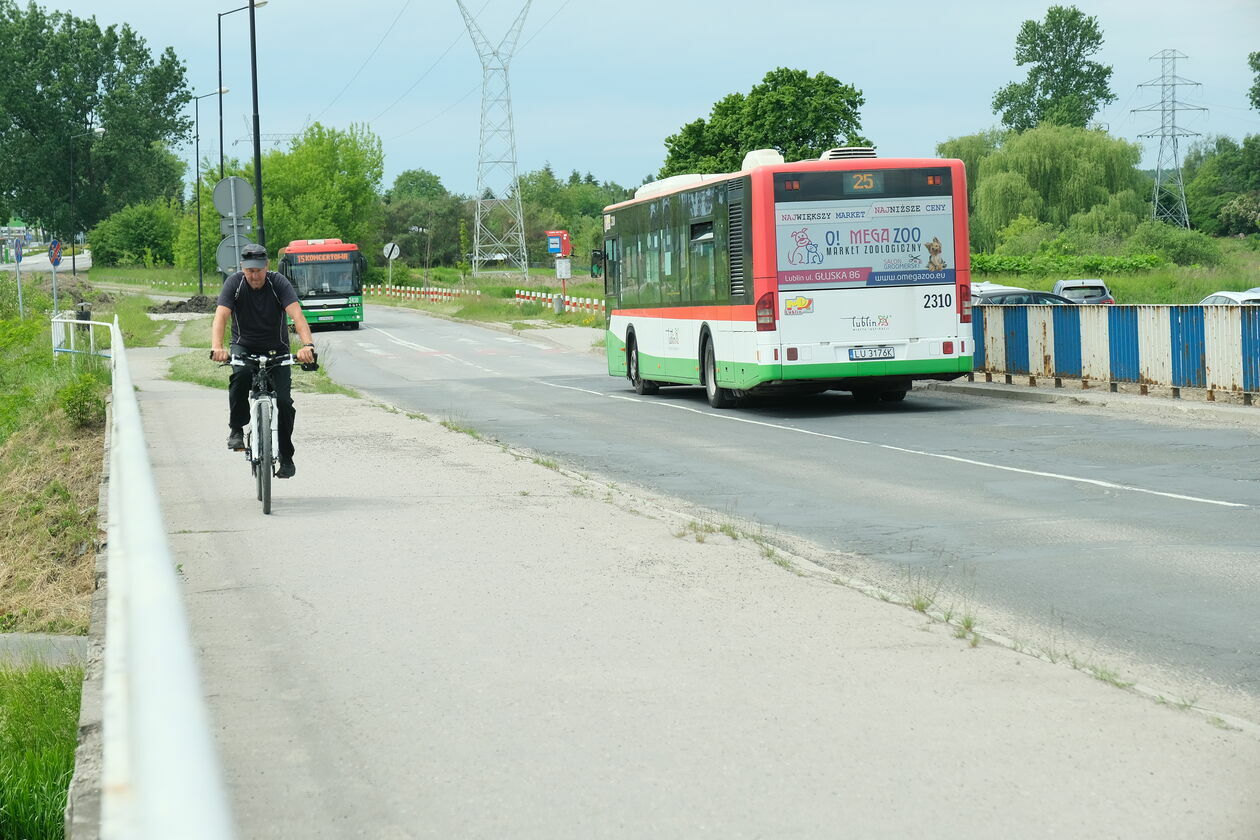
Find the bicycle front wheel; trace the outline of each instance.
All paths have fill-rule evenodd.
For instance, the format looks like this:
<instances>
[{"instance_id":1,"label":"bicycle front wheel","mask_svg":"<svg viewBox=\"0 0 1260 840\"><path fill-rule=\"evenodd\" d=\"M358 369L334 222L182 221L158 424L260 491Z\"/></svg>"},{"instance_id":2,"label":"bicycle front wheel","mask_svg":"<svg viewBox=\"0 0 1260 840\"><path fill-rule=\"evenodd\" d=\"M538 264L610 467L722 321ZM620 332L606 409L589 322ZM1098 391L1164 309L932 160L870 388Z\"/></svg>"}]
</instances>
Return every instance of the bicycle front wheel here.
<instances>
[{"instance_id":1,"label":"bicycle front wheel","mask_svg":"<svg viewBox=\"0 0 1260 840\"><path fill-rule=\"evenodd\" d=\"M261 402L259 406L260 460L258 467L259 497L262 502L264 514L271 514L271 483L273 474L272 457L271 412L273 406L268 402Z\"/></svg>"}]
</instances>

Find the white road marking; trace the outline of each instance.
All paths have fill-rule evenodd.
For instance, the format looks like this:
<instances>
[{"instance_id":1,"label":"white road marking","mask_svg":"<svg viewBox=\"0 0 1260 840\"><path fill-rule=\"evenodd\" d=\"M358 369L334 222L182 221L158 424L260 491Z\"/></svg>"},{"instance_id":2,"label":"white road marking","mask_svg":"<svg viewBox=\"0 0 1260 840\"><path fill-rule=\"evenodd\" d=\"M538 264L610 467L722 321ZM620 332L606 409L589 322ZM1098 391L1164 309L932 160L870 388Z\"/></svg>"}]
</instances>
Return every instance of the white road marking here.
<instances>
[{"instance_id":1,"label":"white road marking","mask_svg":"<svg viewBox=\"0 0 1260 840\"><path fill-rule=\"evenodd\" d=\"M1070 482L1087 484L1104 488L1146 494L1183 501L1237 508L1248 508L1252 505L1179 494L1101 480L1014 467L944 454L912 449L846 437L721 413L703 410L679 404L595 391L536 380L547 386L587 393L610 398L684 411L707 416L864 446L870 446L906 454L952 461L978 467Z\"/></svg>"},{"instance_id":2,"label":"white road marking","mask_svg":"<svg viewBox=\"0 0 1260 840\"><path fill-rule=\"evenodd\" d=\"M404 340L397 337L385 330L378 328L374 328L378 331L393 343L424 353L438 353L435 349Z\"/></svg>"}]
</instances>

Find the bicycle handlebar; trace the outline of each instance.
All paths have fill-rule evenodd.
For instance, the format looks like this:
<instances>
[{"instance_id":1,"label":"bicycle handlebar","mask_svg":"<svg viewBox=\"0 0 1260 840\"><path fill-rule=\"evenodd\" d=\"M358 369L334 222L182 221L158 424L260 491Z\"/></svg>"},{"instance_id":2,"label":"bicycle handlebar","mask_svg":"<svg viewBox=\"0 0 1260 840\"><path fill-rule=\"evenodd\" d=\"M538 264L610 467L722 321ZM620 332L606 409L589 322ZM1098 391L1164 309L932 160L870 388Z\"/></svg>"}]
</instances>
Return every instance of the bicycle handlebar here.
<instances>
[{"instance_id":1,"label":"bicycle handlebar","mask_svg":"<svg viewBox=\"0 0 1260 840\"><path fill-rule=\"evenodd\" d=\"M297 364L305 371L315 371L319 370L318 359L318 353L312 348L313 361L309 363L301 363L296 361L296 357L291 353L271 355L251 354L230 354L228 362L220 363L220 366L236 366L245 367L253 363L263 367L284 366L290 366ZM209 356L213 361L213 350Z\"/></svg>"}]
</instances>

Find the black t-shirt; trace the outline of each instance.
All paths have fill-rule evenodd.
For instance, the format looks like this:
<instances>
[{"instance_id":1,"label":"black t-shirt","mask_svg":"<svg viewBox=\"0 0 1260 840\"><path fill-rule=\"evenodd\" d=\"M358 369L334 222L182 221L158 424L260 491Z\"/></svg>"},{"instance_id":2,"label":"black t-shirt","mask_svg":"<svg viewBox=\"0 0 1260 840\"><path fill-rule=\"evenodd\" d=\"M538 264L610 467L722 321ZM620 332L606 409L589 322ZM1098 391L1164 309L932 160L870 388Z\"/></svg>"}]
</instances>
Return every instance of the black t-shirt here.
<instances>
[{"instance_id":1,"label":"black t-shirt","mask_svg":"<svg viewBox=\"0 0 1260 840\"><path fill-rule=\"evenodd\" d=\"M231 322L232 326L231 343L241 345L255 351L275 350L287 352L289 347L284 308L299 300L293 286L285 276L268 270L263 287L256 291L247 282L243 272L239 271L226 278L216 303L232 310Z\"/></svg>"}]
</instances>

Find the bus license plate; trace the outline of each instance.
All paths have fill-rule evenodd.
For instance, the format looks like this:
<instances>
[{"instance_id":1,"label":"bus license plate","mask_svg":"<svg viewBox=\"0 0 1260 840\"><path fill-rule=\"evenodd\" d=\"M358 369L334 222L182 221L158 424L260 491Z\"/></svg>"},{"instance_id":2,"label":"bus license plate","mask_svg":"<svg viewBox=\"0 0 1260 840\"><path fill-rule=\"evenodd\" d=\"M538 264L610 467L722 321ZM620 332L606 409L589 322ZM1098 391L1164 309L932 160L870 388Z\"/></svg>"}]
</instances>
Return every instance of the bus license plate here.
<instances>
[{"instance_id":1,"label":"bus license plate","mask_svg":"<svg viewBox=\"0 0 1260 840\"><path fill-rule=\"evenodd\" d=\"M895 348L891 347L868 347L864 348L849 348L849 355L850 360L889 359L895 358Z\"/></svg>"},{"instance_id":2,"label":"bus license plate","mask_svg":"<svg viewBox=\"0 0 1260 840\"><path fill-rule=\"evenodd\" d=\"M332 321L334 316L320 316L316 319L319 321Z\"/></svg>"}]
</instances>

